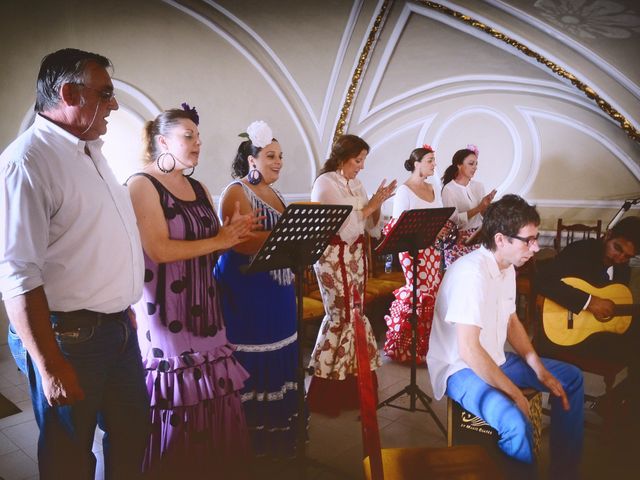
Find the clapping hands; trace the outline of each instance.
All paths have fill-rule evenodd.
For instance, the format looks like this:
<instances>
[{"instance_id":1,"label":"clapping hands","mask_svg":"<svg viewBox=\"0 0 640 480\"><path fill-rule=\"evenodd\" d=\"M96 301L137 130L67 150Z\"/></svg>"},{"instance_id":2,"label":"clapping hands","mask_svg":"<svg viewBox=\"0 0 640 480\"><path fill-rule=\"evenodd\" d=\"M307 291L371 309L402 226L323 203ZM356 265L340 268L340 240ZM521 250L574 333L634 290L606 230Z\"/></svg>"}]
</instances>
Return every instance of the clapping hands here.
<instances>
[{"instance_id":1,"label":"clapping hands","mask_svg":"<svg viewBox=\"0 0 640 480\"><path fill-rule=\"evenodd\" d=\"M397 182L395 179L385 186L386 178L382 180L382 181L378 188L372 197L369 203L375 205L376 209L380 208L383 203L389 198L394 195L397 186Z\"/></svg>"},{"instance_id":2,"label":"clapping hands","mask_svg":"<svg viewBox=\"0 0 640 480\"><path fill-rule=\"evenodd\" d=\"M256 230L262 229L262 220L265 218L255 213L240 214L240 202L235 202L234 211L231 218L226 217L218 234L218 238L222 243L223 249L227 249L245 241L250 237L252 232Z\"/></svg>"},{"instance_id":3,"label":"clapping hands","mask_svg":"<svg viewBox=\"0 0 640 480\"><path fill-rule=\"evenodd\" d=\"M365 218L375 214L379 212L382 204L389 198L394 195L397 184L396 180L391 181L389 184L385 185L386 179L383 180L376 191L371 198L365 208L363 208L363 213Z\"/></svg>"}]
</instances>

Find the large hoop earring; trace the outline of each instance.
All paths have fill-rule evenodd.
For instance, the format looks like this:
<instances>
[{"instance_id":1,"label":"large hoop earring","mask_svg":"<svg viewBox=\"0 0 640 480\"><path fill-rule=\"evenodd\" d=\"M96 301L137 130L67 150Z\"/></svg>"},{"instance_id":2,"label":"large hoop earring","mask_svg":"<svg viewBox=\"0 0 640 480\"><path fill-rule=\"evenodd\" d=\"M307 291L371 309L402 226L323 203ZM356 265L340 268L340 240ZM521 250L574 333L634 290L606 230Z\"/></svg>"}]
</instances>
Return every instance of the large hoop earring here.
<instances>
[{"instance_id":1,"label":"large hoop earring","mask_svg":"<svg viewBox=\"0 0 640 480\"><path fill-rule=\"evenodd\" d=\"M188 173L184 173L184 170L183 172L183 176L187 177L191 177L195 171L195 166L193 166L192 168L191 166L191 171Z\"/></svg>"},{"instance_id":2,"label":"large hoop earring","mask_svg":"<svg viewBox=\"0 0 640 480\"><path fill-rule=\"evenodd\" d=\"M247 176L248 180L251 185L258 185L263 179L263 177L260 171L254 165L252 169L249 172Z\"/></svg>"},{"instance_id":3,"label":"large hoop earring","mask_svg":"<svg viewBox=\"0 0 640 480\"><path fill-rule=\"evenodd\" d=\"M172 153L168 152L164 152L159 155L156 159L156 163L157 167L160 171L164 173L168 173L172 172L175 168L176 164L176 159L174 155ZM163 163L163 161L166 156L169 156L173 162L172 166L168 169L164 168Z\"/></svg>"}]
</instances>

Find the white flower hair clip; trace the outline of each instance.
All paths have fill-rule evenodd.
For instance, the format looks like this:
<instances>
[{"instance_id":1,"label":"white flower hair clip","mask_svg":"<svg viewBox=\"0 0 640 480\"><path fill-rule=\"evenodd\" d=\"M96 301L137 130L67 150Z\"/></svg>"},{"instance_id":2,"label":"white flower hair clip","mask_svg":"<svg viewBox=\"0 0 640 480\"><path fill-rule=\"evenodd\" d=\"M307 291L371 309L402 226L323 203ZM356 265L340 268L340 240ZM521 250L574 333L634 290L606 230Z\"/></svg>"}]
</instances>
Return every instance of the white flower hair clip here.
<instances>
[{"instance_id":1,"label":"white flower hair clip","mask_svg":"<svg viewBox=\"0 0 640 480\"><path fill-rule=\"evenodd\" d=\"M262 121L255 121L249 125L246 132L252 144L259 148L263 148L273 142L273 134L272 130L266 122Z\"/></svg>"}]
</instances>

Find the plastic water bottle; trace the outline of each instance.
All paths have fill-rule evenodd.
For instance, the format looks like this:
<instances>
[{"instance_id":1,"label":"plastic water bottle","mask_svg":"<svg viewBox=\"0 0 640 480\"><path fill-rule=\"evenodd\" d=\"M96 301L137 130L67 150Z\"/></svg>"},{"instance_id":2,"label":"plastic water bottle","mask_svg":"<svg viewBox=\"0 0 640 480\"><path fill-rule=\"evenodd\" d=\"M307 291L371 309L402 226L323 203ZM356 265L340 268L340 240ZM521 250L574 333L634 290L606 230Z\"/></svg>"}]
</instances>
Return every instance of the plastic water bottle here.
<instances>
[{"instance_id":1,"label":"plastic water bottle","mask_svg":"<svg viewBox=\"0 0 640 480\"><path fill-rule=\"evenodd\" d=\"M385 273L390 273L392 272L393 258L392 254L387 254L385 257Z\"/></svg>"}]
</instances>

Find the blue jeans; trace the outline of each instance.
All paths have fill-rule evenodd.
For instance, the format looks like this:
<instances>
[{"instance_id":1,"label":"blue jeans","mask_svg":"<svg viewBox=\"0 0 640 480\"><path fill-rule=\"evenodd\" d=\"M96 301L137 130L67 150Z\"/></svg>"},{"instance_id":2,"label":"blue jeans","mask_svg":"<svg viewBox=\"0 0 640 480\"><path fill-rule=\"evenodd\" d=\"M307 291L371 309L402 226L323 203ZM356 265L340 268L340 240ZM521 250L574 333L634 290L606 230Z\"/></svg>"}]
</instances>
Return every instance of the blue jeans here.
<instances>
[{"instance_id":1,"label":"blue jeans","mask_svg":"<svg viewBox=\"0 0 640 480\"><path fill-rule=\"evenodd\" d=\"M534 458L532 428L525 416L510 398L500 391L490 386L480 379L471 369L465 368L448 377L446 394L470 412L480 417L497 430L499 435L498 445L506 454L520 461L531 463ZM561 382L569 401L570 407L569 411L564 411L560 399L551 394L550 467L550 478L577 478L581 455L583 435L583 412L584 392L582 372L575 366L559 361L542 358L543 365ZM541 391L549 390L539 382L534 372L520 356L507 352L506 361L500 368L515 385L522 388L528 387Z\"/></svg>"},{"instance_id":2,"label":"blue jeans","mask_svg":"<svg viewBox=\"0 0 640 480\"><path fill-rule=\"evenodd\" d=\"M40 431L38 445L38 458L40 479L94 479L96 460L92 452L96 424L104 431L103 446L105 473L105 479L135 479L141 476L142 463L149 432L149 402L137 338L126 312L120 320L110 322L94 327L85 327L68 333L56 334L58 344L64 356L73 366L85 395L85 399L70 406L51 407L43 395L40 374L16 333L9 327L9 345L18 367L28 376L34 413Z\"/></svg>"}]
</instances>

